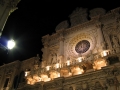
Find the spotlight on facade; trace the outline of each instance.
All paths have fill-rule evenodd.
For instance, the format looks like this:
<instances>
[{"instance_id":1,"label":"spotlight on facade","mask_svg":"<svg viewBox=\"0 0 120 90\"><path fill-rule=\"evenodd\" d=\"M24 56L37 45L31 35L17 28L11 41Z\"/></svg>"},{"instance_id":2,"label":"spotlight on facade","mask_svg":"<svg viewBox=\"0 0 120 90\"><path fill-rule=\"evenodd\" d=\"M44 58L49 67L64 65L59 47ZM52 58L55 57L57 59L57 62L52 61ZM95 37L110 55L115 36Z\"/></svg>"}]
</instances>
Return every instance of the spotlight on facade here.
<instances>
[{"instance_id":1,"label":"spotlight on facade","mask_svg":"<svg viewBox=\"0 0 120 90\"><path fill-rule=\"evenodd\" d=\"M101 52L101 57L105 57L105 56L109 55L109 50L105 50Z\"/></svg>"},{"instance_id":2,"label":"spotlight on facade","mask_svg":"<svg viewBox=\"0 0 120 90\"><path fill-rule=\"evenodd\" d=\"M77 57L78 62L82 62L83 61L83 57L79 57L78 59Z\"/></svg>"},{"instance_id":3,"label":"spotlight on facade","mask_svg":"<svg viewBox=\"0 0 120 90\"><path fill-rule=\"evenodd\" d=\"M51 66L46 66L46 70L49 71Z\"/></svg>"}]
</instances>

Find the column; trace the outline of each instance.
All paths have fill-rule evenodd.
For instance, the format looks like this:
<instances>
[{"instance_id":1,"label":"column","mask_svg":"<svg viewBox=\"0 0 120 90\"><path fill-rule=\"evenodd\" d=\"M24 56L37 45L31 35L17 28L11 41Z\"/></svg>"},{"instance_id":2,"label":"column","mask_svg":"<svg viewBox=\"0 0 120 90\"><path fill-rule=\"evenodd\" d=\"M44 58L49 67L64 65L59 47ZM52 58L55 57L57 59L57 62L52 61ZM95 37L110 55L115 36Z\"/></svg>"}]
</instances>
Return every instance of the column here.
<instances>
[{"instance_id":1,"label":"column","mask_svg":"<svg viewBox=\"0 0 120 90\"><path fill-rule=\"evenodd\" d=\"M8 85L9 89L13 89L12 86L14 82L15 75L18 75L16 74L19 68L17 67L20 66L20 65L13 67L13 72L11 73L10 82L9 87ZM18 85L18 80L17 83ZM19 78L19 77L18 76L18 78Z\"/></svg>"},{"instance_id":2,"label":"column","mask_svg":"<svg viewBox=\"0 0 120 90\"><path fill-rule=\"evenodd\" d=\"M45 46L44 44L45 53L44 51L45 55L45 59L47 60L48 58L48 44L46 44Z\"/></svg>"},{"instance_id":3,"label":"column","mask_svg":"<svg viewBox=\"0 0 120 90\"><path fill-rule=\"evenodd\" d=\"M97 45L97 47L100 53L105 47L104 42L105 44L104 39L102 30L102 26L100 22L100 25L99 23L96 25L97 29L97 33L98 37L97 42L98 40Z\"/></svg>"},{"instance_id":4,"label":"column","mask_svg":"<svg viewBox=\"0 0 120 90\"><path fill-rule=\"evenodd\" d=\"M63 61L64 53L64 39L63 34L61 34L59 40L60 41L59 45L60 49L59 47L59 53L60 63L64 62Z\"/></svg>"},{"instance_id":5,"label":"column","mask_svg":"<svg viewBox=\"0 0 120 90\"><path fill-rule=\"evenodd\" d=\"M49 39L49 35L46 35L42 37L42 41L44 49L43 47L42 51L43 53L42 60L47 60L48 58L48 47Z\"/></svg>"},{"instance_id":6,"label":"column","mask_svg":"<svg viewBox=\"0 0 120 90\"><path fill-rule=\"evenodd\" d=\"M0 89L1 90L2 90L4 83L4 82L6 78L6 68L4 66L3 71L3 72L1 76Z\"/></svg>"},{"instance_id":7,"label":"column","mask_svg":"<svg viewBox=\"0 0 120 90\"><path fill-rule=\"evenodd\" d=\"M60 40L60 56L63 56L64 54L64 39L62 37Z\"/></svg>"}]
</instances>

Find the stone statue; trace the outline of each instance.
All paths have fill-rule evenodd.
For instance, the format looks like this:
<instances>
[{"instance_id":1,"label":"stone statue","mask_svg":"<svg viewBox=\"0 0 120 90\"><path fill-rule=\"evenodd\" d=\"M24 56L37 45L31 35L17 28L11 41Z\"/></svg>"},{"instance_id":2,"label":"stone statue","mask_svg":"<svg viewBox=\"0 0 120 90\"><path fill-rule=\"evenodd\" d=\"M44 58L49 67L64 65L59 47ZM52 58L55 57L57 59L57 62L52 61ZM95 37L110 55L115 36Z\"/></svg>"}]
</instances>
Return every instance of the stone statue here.
<instances>
[{"instance_id":1,"label":"stone statue","mask_svg":"<svg viewBox=\"0 0 120 90\"><path fill-rule=\"evenodd\" d=\"M57 31L58 30L65 29L69 27L69 24L67 20L63 21L56 26L55 30Z\"/></svg>"},{"instance_id":2,"label":"stone statue","mask_svg":"<svg viewBox=\"0 0 120 90\"><path fill-rule=\"evenodd\" d=\"M53 56L52 54L49 54L49 57L47 62L48 66L50 64L52 64Z\"/></svg>"},{"instance_id":3,"label":"stone statue","mask_svg":"<svg viewBox=\"0 0 120 90\"><path fill-rule=\"evenodd\" d=\"M40 60L39 55L38 53L36 58L35 56L34 64L37 65L39 64L39 58Z\"/></svg>"},{"instance_id":4,"label":"stone statue","mask_svg":"<svg viewBox=\"0 0 120 90\"><path fill-rule=\"evenodd\" d=\"M83 90L88 90L88 84L85 82L83 82L82 87Z\"/></svg>"},{"instance_id":5,"label":"stone statue","mask_svg":"<svg viewBox=\"0 0 120 90\"><path fill-rule=\"evenodd\" d=\"M119 41L117 37L116 36L112 36L113 46L114 48L119 47Z\"/></svg>"},{"instance_id":6,"label":"stone statue","mask_svg":"<svg viewBox=\"0 0 120 90\"><path fill-rule=\"evenodd\" d=\"M96 83L95 81L95 90L104 90L102 86L98 80Z\"/></svg>"},{"instance_id":7,"label":"stone statue","mask_svg":"<svg viewBox=\"0 0 120 90\"><path fill-rule=\"evenodd\" d=\"M73 11L71 15L69 15L70 19L71 26L75 26L75 25L83 23L88 21L87 15L88 17L87 8L77 7L76 10Z\"/></svg>"},{"instance_id":8,"label":"stone statue","mask_svg":"<svg viewBox=\"0 0 120 90\"><path fill-rule=\"evenodd\" d=\"M90 18L91 18L95 17L99 15L104 15L106 12L106 10L102 8L95 8L91 10L90 11L90 16L89 14Z\"/></svg>"},{"instance_id":9,"label":"stone statue","mask_svg":"<svg viewBox=\"0 0 120 90\"><path fill-rule=\"evenodd\" d=\"M57 57L56 53L54 54L53 54L52 58L51 62L52 60L52 64L55 64L57 61Z\"/></svg>"}]
</instances>

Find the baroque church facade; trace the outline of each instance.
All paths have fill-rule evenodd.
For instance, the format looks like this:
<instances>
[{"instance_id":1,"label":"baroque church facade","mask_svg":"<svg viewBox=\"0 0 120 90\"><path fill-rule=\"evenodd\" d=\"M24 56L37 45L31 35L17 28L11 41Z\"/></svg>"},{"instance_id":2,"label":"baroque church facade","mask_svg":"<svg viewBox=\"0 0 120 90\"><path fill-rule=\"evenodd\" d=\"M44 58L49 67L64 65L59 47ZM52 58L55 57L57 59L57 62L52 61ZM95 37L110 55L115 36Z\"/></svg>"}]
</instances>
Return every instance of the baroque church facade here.
<instances>
[{"instance_id":1,"label":"baroque church facade","mask_svg":"<svg viewBox=\"0 0 120 90\"><path fill-rule=\"evenodd\" d=\"M101 8L95 8L91 10L88 11L88 9L79 7L81 8L76 8L69 16L69 20L66 20L58 24L55 29L56 33L49 35L49 34L42 37L42 42L44 47L41 49L43 53L42 55L41 62L40 61L39 55L23 61L19 61L19 60L0 66L0 89L3 90L120 90L120 9L119 7L114 9L107 12L106 11L105 9Z\"/></svg>"}]
</instances>

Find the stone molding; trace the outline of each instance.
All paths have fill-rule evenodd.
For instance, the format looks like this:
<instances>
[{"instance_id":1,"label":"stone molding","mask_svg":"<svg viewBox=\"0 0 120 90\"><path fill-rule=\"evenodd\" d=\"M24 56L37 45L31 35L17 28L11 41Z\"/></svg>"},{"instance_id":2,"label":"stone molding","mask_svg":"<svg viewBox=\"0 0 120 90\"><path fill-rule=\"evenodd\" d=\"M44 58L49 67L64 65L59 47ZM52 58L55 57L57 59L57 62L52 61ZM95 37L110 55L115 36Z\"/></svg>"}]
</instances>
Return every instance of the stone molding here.
<instances>
[{"instance_id":1,"label":"stone molding","mask_svg":"<svg viewBox=\"0 0 120 90\"><path fill-rule=\"evenodd\" d=\"M70 56L74 57L78 57L78 53L75 51L75 47L78 42L82 40L88 40L90 43L90 47L88 51L82 54L83 56L91 52L88 52L92 50L95 48L96 44L95 45L96 41L93 35L90 34L85 32L81 32L83 33L77 35L70 40L70 42L68 42L67 49L68 51L66 52L68 52Z\"/></svg>"}]
</instances>

